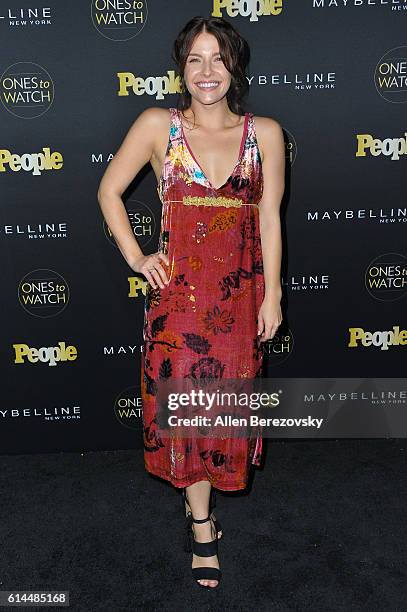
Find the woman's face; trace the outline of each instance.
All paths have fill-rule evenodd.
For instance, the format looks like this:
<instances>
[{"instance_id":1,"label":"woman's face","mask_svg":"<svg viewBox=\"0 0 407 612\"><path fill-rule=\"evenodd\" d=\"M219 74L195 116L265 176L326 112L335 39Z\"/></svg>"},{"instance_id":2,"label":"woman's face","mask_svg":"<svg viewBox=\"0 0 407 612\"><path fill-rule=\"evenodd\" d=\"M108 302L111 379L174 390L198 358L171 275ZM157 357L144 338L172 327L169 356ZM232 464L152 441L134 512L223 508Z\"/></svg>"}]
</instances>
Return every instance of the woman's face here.
<instances>
[{"instance_id":1,"label":"woman's face","mask_svg":"<svg viewBox=\"0 0 407 612\"><path fill-rule=\"evenodd\" d=\"M218 42L215 36L205 32L201 32L195 39L188 55L184 71L184 78L186 86L192 97L204 104L210 104L218 101L225 96L229 88L231 80L231 75L224 65L220 55Z\"/></svg>"}]
</instances>

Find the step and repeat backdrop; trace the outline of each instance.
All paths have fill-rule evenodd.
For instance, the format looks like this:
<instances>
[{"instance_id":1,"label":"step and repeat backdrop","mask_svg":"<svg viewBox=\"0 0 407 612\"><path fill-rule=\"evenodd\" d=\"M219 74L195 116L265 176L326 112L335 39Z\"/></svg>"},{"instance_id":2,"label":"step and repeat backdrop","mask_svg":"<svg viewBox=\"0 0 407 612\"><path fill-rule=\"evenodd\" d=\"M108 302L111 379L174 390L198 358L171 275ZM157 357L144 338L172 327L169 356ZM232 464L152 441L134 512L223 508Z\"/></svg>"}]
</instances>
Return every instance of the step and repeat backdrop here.
<instances>
[{"instance_id":1,"label":"step and repeat backdrop","mask_svg":"<svg viewBox=\"0 0 407 612\"><path fill-rule=\"evenodd\" d=\"M406 38L407 0L220 0L174 1L87 0L42 2L4 1L0 8L0 30L3 43L0 64L0 141L2 300L2 388L0 407L0 453L138 448L142 446L140 364L146 280L127 266L101 213L96 195L101 176L139 113L149 106L176 107L180 79L170 57L173 40L186 22L195 15L225 17L245 36L251 48L247 110L277 119L284 130L286 145L286 191L281 208L284 255L282 273L284 322L276 336L264 346L267 377L404 377L406 341L406 276L407 42ZM123 197L136 238L146 255L157 250L161 213L154 174L149 163L135 178Z\"/></svg>"}]
</instances>

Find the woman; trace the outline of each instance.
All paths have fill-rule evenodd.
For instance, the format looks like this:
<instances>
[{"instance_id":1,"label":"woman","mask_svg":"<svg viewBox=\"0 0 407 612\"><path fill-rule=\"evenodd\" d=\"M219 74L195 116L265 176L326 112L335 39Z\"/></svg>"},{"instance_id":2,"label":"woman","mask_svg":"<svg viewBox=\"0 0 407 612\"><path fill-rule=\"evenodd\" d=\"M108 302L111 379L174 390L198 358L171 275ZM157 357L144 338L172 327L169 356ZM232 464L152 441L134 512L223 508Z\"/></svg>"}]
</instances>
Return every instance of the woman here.
<instances>
[{"instance_id":1,"label":"woman","mask_svg":"<svg viewBox=\"0 0 407 612\"><path fill-rule=\"evenodd\" d=\"M195 17L186 24L174 43L173 58L179 67L181 90L178 108L149 108L139 115L107 169L99 187L98 198L104 216L126 261L135 272L143 274L149 283L145 306L141 383L142 387L145 460L146 470L181 488L192 552L192 573L199 586L218 587L221 576L216 548L223 531L214 514L214 487L220 490L238 490L246 487L250 466L259 464L262 446L261 433L239 438L181 437L172 433L163 437L157 421L157 394L161 382L187 378L196 383L219 379L254 379L262 374L262 342L272 338L282 320L280 301L281 234L279 209L284 189L285 150L282 129L274 119L243 112L242 99L248 88L245 71L249 58L248 44L231 25L222 19ZM151 162L158 181L158 191L163 207L158 251L150 255L143 255L131 229L121 195L146 162Z\"/></svg>"}]
</instances>

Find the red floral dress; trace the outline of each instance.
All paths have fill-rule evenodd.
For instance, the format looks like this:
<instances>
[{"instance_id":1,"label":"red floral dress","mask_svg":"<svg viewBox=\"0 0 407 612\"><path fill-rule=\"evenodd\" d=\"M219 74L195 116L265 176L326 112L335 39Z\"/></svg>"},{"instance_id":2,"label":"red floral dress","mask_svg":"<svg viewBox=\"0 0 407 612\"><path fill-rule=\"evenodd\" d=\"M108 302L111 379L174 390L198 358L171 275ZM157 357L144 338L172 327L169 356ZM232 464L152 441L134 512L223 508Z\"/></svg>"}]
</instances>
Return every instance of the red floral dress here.
<instances>
[{"instance_id":1,"label":"red floral dress","mask_svg":"<svg viewBox=\"0 0 407 612\"><path fill-rule=\"evenodd\" d=\"M163 263L170 281L164 288L148 286L144 311L141 387L143 414L144 461L147 471L169 481L176 487L185 487L201 480L209 480L214 487L223 490L237 490L246 488L251 464L259 465L262 451L261 428L256 429L247 437L225 439L198 437L161 436L157 416L157 393L161 381L189 377L197 382L208 376L212 379L251 379L262 376L263 350L257 336L257 315L264 297L264 281L258 207L263 191L263 178L260 154L256 138L253 114L246 112L238 160L229 177L221 187L215 188L204 174L187 142L178 109L170 108L171 126L163 170L157 189L163 206L158 250L168 255L170 263L168 267Z\"/></svg>"}]
</instances>

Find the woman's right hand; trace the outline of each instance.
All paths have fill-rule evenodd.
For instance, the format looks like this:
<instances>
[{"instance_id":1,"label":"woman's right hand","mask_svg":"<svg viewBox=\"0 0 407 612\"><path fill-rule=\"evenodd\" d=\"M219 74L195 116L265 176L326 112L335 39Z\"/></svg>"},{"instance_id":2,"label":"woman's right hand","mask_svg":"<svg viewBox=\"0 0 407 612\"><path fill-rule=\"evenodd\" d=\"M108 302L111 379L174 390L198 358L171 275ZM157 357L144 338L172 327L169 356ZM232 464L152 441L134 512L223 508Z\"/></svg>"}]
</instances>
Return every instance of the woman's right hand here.
<instances>
[{"instance_id":1,"label":"woman's right hand","mask_svg":"<svg viewBox=\"0 0 407 612\"><path fill-rule=\"evenodd\" d=\"M161 252L157 252L149 255L143 255L136 259L136 260L131 267L135 272L142 273L147 279L153 288L157 288L155 282L157 282L161 289L170 283L165 271L160 262L161 260L169 267L169 260L168 256Z\"/></svg>"}]
</instances>

